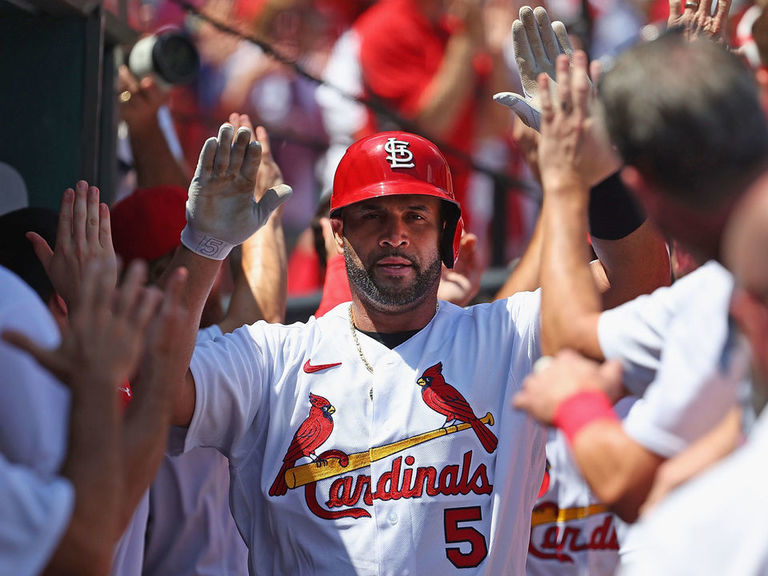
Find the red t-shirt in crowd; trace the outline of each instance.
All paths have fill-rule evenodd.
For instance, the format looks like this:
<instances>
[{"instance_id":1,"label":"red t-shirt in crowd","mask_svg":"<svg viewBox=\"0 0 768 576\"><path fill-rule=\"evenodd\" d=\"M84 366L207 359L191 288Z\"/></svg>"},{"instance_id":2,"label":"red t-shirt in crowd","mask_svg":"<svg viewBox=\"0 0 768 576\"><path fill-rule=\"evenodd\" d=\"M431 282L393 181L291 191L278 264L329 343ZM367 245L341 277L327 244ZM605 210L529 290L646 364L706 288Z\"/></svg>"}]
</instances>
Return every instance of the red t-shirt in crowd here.
<instances>
[{"instance_id":1,"label":"red t-shirt in crowd","mask_svg":"<svg viewBox=\"0 0 768 576\"><path fill-rule=\"evenodd\" d=\"M324 283L321 302L317 310L314 315L318 318L342 302L352 301L352 297L347 274L344 255L338 254L332 257L328 263Z\"/></svg>"},{"instance_id":2,"label":"red t-shirt in crowd","mask_svg":"<svg viewBox=\"0 0 768 576\"><path fill-rule=\"evenodd\" d=\"M381 0L362 15L354 27L360 39L360 60L365 96L374 95L384 104L406 118L413 118L418 111L419 100L441 65L450 33L446 26L434 25L420 12L413 0ZM456 120L454 127L449 136L438 143L447 159L451 168L456 196L463 207L468 206L464 201L470 170L470 166L466 159L450 152L451 147L469 157L472 151L475 107L473 98L469 98ZM393 128L385 119L373 117L373 113L369 111L369 133Z\"/></svg>"}]
</instances>

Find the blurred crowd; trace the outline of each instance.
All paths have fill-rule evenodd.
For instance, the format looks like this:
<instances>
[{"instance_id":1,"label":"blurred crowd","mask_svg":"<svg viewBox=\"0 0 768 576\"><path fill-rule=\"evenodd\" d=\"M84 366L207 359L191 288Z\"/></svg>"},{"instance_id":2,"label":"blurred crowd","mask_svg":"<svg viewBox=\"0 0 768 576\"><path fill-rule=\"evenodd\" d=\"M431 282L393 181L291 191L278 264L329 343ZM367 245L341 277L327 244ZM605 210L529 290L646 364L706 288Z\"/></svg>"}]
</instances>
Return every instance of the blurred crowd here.
<instances>
[{"instance_id":1,"label":"blurred crowd","mask_svg":"<svg viewBox=\"0 0 768 576\"><path fill-rule=\"evenodd\" d=\"M220 418L227 449L200 431L203 409L237 411L210 400L189 363L219 345L230 370L251 371L234 342L248 334L266 349L286 320L286 303L292 296L323 295L307 327L346 312L361 361L374 374L360 346L350 305L360 297L343 231L337 168L349 146L385 131L424 136L441 150L450 169L450 189L462 211L455 244L459 259L443 257L432 315L460 308L534 305L535 328L525 366L509 377L505 410L523 415L542 435L542 441L519 439L530 451L536 490L519 498L491 471L495 499L518 498L525 538L499 517L475 573L553 575L668 574L768 574L764 478L768 357L768 17L761 4L726 0L559 0L523 5L515 0L161 0L131 5L131 24L145 36L174 30L193 40L201 64L192 82L170 86L156 75L138 76L122 65L118 77L120 186L109 204L84 180L63 191L59 212L27 205L22 184L4 175L0 243L0 450L0 574L199 575L325 573L325 563L303 560L324 545L258 538L283 524L261 500L286 493L279 480L248 486L241 459L261 470L267 427L235 441L240 418ZM446 558L474 558L477 530L455 527L460 547L431 550L417 567L432 574ZM234 211L222 208L238 186L257 201L248 235ZM285 355L293 354L306 375L333 366L302 355L306 350L286 336ZM327 466L316 445L282 462ZM504 269L504 280L494 293L481 292L481 279L493 267ZM392 350L419 330L361 330L361 334L395 333L395 340L377 339ZM339 558L339 573L377 573L354 558ZM326 399L309 393L313 411L334 414ZM212 361L204 367L213 385L226 386ZM516 565L501 549L528 548ZM477 363L491 365L496 358L475 349ZM273 399L294 421L305 416ZM275 556L261 566L265 547ZM225 182L223 165L236 168Z\"/></svg>"},{"instance_id":2,"label":"blurred crowd","mask_svg":"<svg viewBox=\"0 0 768 576\"><path fill-rule=\"evenodd\" d=\"M171 1L142 4L135 14L135 25L148 33L170 29L182 31L193 39L201 60L200 74L192 84L172 88L166 101L178 137L179 153L188 166L194 166L202 143L231 111L246 113L270 132L274 155L295 192L283 220L289 252L298 247L296 268L301 271L312 242L307 230L320 199L330 191L336 165L349 144L367 134L396 127L420 133L437 142L448 157L467 229L478 236L478 252L487 265L502 266L521 255L532 233L541 198L539 185L525 160L525 152L513 130L513 118L489 98L500 90L521 90L510 29L521 4L507 0L403 3L372 7L372 2L352 1L318 2L214 0L185 5ZM553 19L565 23L574 46L586 49L593 58L610 58L638 37L646 25L665 26L667 3L612 2L595 3L559 2L547 7ZM317 278L313 282L296 272L289 282L289 295L307 294L318 288Z\"/></svg>"}]
</instances>

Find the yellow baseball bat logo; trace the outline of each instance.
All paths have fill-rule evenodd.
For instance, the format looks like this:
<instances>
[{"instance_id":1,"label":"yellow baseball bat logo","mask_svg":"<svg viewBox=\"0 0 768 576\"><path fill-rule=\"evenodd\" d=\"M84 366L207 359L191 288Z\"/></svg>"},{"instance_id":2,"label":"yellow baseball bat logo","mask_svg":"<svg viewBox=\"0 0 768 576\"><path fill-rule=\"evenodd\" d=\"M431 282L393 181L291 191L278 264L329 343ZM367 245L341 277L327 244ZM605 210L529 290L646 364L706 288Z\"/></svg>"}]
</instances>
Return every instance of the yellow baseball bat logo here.
<instances>
[{"instance_id":1,"label":"yellow baseball bat logo","mask_svg":"<svg viewBox=\"0 0 768 576\"><path fill-rule=\"evenodd\" d=\"M471 428L469 423L461 423L461 424L440 428L389 444L372 448L368 450L348 455L348 462L346 466L342 466L337 457L331 457L323 464L312 462L288 469L285 474L286 485L291 489L360 469L368 466L372 463L409 448L436 438ZM480 421L487 425L491 426L495 423L492 415L489 411Z\"/></svg>"}]
</instances>

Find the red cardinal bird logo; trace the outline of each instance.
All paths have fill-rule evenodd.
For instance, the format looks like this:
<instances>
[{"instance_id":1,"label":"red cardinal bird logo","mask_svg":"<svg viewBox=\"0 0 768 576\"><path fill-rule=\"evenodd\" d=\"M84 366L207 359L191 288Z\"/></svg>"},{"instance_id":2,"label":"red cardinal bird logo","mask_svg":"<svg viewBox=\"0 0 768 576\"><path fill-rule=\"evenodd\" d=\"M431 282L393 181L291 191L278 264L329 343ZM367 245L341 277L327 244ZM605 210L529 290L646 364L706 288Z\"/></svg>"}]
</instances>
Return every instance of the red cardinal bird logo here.
<instances>
[{"instance_id":1,"label":"red cardinal bird logo","mask_svg":"<svg viewBox=\"0 0 768 576\"><path fill-rule=\"evenodd\" d=\"M422 386L422 397L427 406L446 417L445 425L454 420L470 424L487 453L493 453L496 449L498 442L497 437L488 429L484 423L477 418L469 404L459 391L446 382L442 374L442 363L440 362L427 369L417 381L418 386Z\"/></svg>"},{"instance_id":2,"label":"red cardinal bird logo","mask_svg":"<svg viewBox=\"0 0 768 576\"><path fill-rule=\"evenodd\" d=\"M310 393L309 398L311 406L308 416L298 428L284 457L282 466L269 491L270 496L284 495L287 491L288 487L285 480L285 472L293 467L296 461L302 457L310 457L313 461L317 461L315 450L329 438L334 426L332 415L336 410L326 398Z\"/></svg>"}]
</instances>

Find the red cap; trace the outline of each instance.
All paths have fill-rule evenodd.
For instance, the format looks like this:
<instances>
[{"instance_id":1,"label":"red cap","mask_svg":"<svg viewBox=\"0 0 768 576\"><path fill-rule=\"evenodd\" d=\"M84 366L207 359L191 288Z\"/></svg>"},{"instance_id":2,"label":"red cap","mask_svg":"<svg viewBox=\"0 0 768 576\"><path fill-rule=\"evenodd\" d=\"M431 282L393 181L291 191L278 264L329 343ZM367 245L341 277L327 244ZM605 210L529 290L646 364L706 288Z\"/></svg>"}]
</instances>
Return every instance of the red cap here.
<instances>
[{"instance_id":1,"label":"red cap","mask_svg":"<svg viewBox=\"0 0 768 576\"><path fill-rule=\"evenodd\" d=\"M187 191L182 188L173 186L159 186L137 190L111 207L111 224L114 247L116 252L126 264L135 259L151 261L166 255L180 245L180 234L186 223L186 210Z\"/></svg>"}]
</instances>

